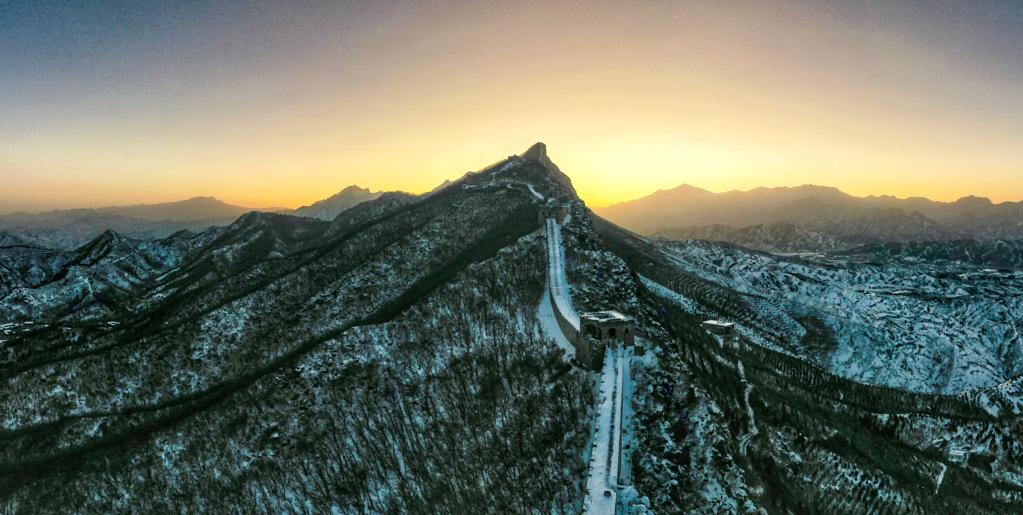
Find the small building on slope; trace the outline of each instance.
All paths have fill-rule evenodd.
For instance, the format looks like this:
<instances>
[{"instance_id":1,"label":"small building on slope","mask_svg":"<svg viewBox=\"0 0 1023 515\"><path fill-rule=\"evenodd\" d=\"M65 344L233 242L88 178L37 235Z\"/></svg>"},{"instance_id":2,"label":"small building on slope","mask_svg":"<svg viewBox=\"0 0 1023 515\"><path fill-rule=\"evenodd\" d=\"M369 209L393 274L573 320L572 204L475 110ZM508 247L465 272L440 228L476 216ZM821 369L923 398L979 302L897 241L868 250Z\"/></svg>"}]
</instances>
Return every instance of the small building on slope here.
<instances>
[{"instance_id":1,"label":"small building on slope","mask_svg":"<svg viewBox=\"0 0 1023 515\"><path fill-rule=\"evenodd\" d=\"M717 335L726 336L733 334L734 330L734 323L717 320L707 320L701 323L701 327L710 332Z\"/></svg>"}]
</instances>

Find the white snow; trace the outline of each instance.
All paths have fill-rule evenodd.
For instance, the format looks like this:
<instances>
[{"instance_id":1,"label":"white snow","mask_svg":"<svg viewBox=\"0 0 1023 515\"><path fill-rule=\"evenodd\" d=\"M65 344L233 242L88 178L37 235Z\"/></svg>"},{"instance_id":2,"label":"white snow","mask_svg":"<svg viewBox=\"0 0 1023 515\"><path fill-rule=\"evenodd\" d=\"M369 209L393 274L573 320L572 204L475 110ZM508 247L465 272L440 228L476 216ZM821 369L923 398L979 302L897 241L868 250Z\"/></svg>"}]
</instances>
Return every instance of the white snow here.
<instances>
[{"instance_id":1,"label":"white snow","mask_svg":"<svg viewBox=\"0 0 1023 515\"><path fill-rule=\"evenodd\" d=\"M541 298L538 310L538 315L540 328L544 336L554 340L555 344L564 350L566 354L566 359L572 359L575 355L575 348L563 333L554 313L550 300L550 296L545 291Z\"/></svg>"},{"instance_id":2,"label":"white snow","mask_svg":"<svg viewBox=\"0 0 1023 515\"><path fill-rule=\"evenodd\" d=\"M531 183L526 183L526 185L531 193L532 194L538 199L542 201L545 200L545 197L537 191Z\"/></svg>"},{"instance_id":3,"label":"white snow","mask_svg":"<svg viewBox=\"0 0 1023 515\"><path fill-rule=\"evenodd\" d=\"M595 433L587 483L587 496L585 504L586 512L596 514L611 514L615 512L616 491L610 477L613 431L612 427L615 411L617 376L617 352L609 345L606 350L600 385L599 395L600 403L598 407L596 432ZM610 491L611 496L605 496L604 491Z\"/></svg>"},{"instance_id":4,"label":"white snow","mask_svg":"<svg viewBox=\"0 0 1023 515\"><path fill-rule=\"evenodd\" d=\"M759 434L755 421L754 413L750 404L749 399L750 394L753 389L753 385L746 380L743 363L738 360L738 370L741 381L745 385L744 394L744 402L749 424L749 431L745 434L741 435L739 439L740 447L740 454L746 455L749 442L751 439Z\"/></svg>"},{"instance_id":5,"label":"white snow","mask_svg":"<svg viewBox=\"0 0 1023 515\"><path fill-rule=\"evenodd\" d=\"M996 385L1023 372L1023 338L1018 321L1023 319L1023 282L1006 275L993 276L967 264L890 260L880 263L853 260L839 256L801 260L784 258L703 242L663 244L664 255L683 271L741 293L749 310L758 312L770 331L737 321L738 334L763 346L802 356L801 339L808 330L800 320L814 318L822 322L835 338L837 345L822 364L835 374L869 384L877 384L914 391L954 393ZM656 286L642 281L653 293L664 294ZM788 335L787 341L781 341L771 333ZM955 272L966 272L968 280Z\"/></svg>"},{"instance_id":6,"label":"white snow","mask_svg":"<svg viewBox=\"0 0 1023 515\"><path fill-rule=\"evenodd\" d=\"M624 399L626 371L628 367L625 349L619 349L616 353L615 365L616 371L616 379L614 405L614 419L612 431L612 453L610 462L609 483L613 485L619 485L621 456L622 450L622 429L624 425L624 412L622 408Z\"/></svg>"},{"instance_id":7,"label":"white snow","mask_svg":"<svg viewBox=\"0 0 1023 515\"><path fill-rule=\"evenodd\" d=\"M672 300L688 313L698 313L702 311L692 300L670 289L665 287L659 283L642 275L639 275L640 282L645 287L656 295Z\"/></svg>"},{"instance_id":8,"label":"white snow","mask_svg":"<svg viewBox=\"0 0 1023 515\"><path fill-rule=\"evenodd\" d=\"M628 445L628 431L623 430L631 420L631 380L629 372L631 365L631 350L610 345L606 349L599 388L598 405L587 484L587 495L584 505L586 513L603 514L615 514L623 460L624 447ZM552 218L546 220L548 263L547 293L542 298L538 309L541 329L570 355L574 355L574 348L563 333L556 317L555 308L578 332L580 325L579 317L572 306L569 287L565 270L564 247L559 224Z\"/></svg>"},{"instance_id":9,"label":"white snow","mask_svg":"<svg viewBox=\"0 0 1023 515\"><path fill-rule=\"evenodd\" d=\"M555 219L551 218L546 221L548 256L548 279L550 289L555 301L555 306L574 328L578 330L580 326L579 316L572 307L570 293L564 263L564 246L559 225Z\"/></svg>"},{"instance_id":10,"label":"white snow","mask_svg":"<svg viewBox=\"0 0 1023 515\"><path fill-rule=\"evenodd\" d=\"M627 433L624 429L631 419L631 379L629 374L631 355L631 349L612 346L607 346L601 376L597 417L587 483L586 512L598 514L615 513L615 508L619 485L623 471L621 466L624 447L628 442ZM610 492L611 496L606 496L604 492Z\"/></svg>"},{"instance_id":11,"label":"white snow","mask_svg":"<svg viewBox=\"0 0 1023 515\"><path fill-rule=\"evenodd\" d=\"M941 470L938 475L936 480L936 484L934 492L936 494L938 493L940 488L943 481L944 476L947 470L947 464L939 462L940 467L941 465Z\"/></svg>"}]
</instances>

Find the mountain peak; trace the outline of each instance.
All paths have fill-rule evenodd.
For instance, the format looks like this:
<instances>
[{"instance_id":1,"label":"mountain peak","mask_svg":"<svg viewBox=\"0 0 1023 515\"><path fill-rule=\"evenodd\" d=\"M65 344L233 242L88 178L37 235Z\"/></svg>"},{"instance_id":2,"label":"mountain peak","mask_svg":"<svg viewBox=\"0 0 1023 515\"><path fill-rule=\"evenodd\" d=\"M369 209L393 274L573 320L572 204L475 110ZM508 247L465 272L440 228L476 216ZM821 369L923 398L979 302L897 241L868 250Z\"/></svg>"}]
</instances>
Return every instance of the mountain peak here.
<instances>
[{"instance_id":1,"label":"mountain peak","mask_svg":"<svg viewBox=\"0 0 1023 515\"><path fill-rule=\"evenodd\" d=\"M676 187L668 190L660 189L654 193L669 192L676 192L678 193L687 192L713 195L714 194L705 189L685 183L684 183Z\"/></svg>"},{"instance_id":2,"label":"mountain peak","mask_svg":"<svg viewBox=\"0 0 1023 515\"><path fill-rule=\"evenodd\" d=\"M534 161L540 164L550 175L553 180L558 183L574 196L577 195L569 177L561 171L559 167L548 157L546 145L542 142L538 142L534 144L521 155L522 158Z\"/></svg>"},{"instance_id":3,"label":"mountain peak","mask_svg":"<svg viewBox=\"0 0 1023 515\"><path fill-rule=\"evenodd\" d=\"M85 245L106 244L111 243L119 241L123 239L122 235L112 229L106 229L100 234L94 238L88 243Z\"/></svg>"},{"instance_id":4,"label":"mountain peak","mask_svg":"<svg viewBox=\"0 0 1023 515\"><path fill-rule=\"evenodd\" d=\"M992 205L992 203L990 199L986 197L982 197L970 195L960 198L953 203L960 206L977 207L984 207Z\"/></svg>"},{"instance_id":5,"label":"mountain peak","mask_svg":"<svg viewBox=\"0 0 1023 515\"><path fill-rule=\"evenodd\" d=\"M340 194L347 193L353 193L357 192L368 193L371 191L370 190L353 184L353 185L348 186L341 190Z\"/></svg>"},{"instance_id":6,"label":"mountain peak","mask_svg":"<svg viewBox=\"0 0 1023 515\"><path fill-rule=\"evenodd\" d=\"M546 145L542 142L538 142L529 147L526 152L522 154L522 158L534 159L542 162L549 159L547 155L547 150Z\"/></svg>"},{"instance_id":7,"label":"mountain peak","mask_svg":"<svg viewBox=\"0 0 1023 515\"><path fill-rule=\"evenodd\" d=\"M346 187L339 192L325 199L320 200L310 205L300 207L291 213L295 215L328 221L332 220L342 212L361 203L378 198L383 192L375 192L357 185L351 185Z\"/></svg>"}]
</instances>

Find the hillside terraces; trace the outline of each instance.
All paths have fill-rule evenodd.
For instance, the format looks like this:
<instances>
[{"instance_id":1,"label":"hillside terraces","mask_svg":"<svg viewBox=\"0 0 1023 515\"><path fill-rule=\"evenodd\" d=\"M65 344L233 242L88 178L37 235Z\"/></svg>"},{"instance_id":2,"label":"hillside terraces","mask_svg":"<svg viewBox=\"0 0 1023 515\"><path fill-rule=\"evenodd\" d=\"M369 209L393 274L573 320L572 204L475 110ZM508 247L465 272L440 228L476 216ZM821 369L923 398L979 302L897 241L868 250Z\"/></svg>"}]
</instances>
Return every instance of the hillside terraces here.
<instances>
[{"instance_id":1,"label":"hillside terraces","mask_svg":"<svg viewBox=\"0 0 1023 515\"><path fill-rule=\"evenodd\" d=\"M839 391L844 402L870 407L880 412L908 412L921 413L930 412L988 421L991 417L976 401L969 401L962 395L925 394L880 386L867 385L839 377L807 361L739 338L736 342L739 350L762 366L774 371L773 376L793 379L800 384L822 391L834 392ZM730 319L748 323L753 319L752 326L761 334L778 329L770 325L757 323L758 312L743 311L734 296L720 294L721 289L710 286L707 282L687 274L679 274L673 279L670 287L658 284L646 287L648 293L682 309L688 307L679 303L678 298L664 292L675 292L687 299L692 299L701 306L713 306L717 312L728 315ZM687 362L693 363L697 356L686 354L688 348L683 348L683 355Z\"/></svg>"},{"instance_id":2,"label":"hillside terraces","mask_svg":"<svg viewBox=\"0 0 1023 515\"><path fill-rule=\"evenodd\" d=\"M718 302L730 317L753 329L744 333L750 339L801 356L816 354L817 363L834 373L862 382L916 391L953 393L992 386L1023 373L1022 338L1018 322L1023 316L1023 276L981 268L970 264L895 259L882 262L851 261L843 257L830 256L807 259L783 258L722 245L696 243L683 246L661 246L668 260L685 275L700 277L699 281L687 278L688 283L714 283L708 287L729 290L742 297L752 314ZM698 300L701 292L684 284L675 290Z\"/></svg>"},{"instance_id":3,"label":"hillside terraces","mask_svg":"<svg viewBox=\"0 0 1023 515\"><path fill-rule=\"evenodd\" d=\"M857 513L890 510L919 513L961 509L965 512L1011 512L1019 509L1018 488L1007 481L1023 454L1023 448L1010 436L1020 429L1018 419L997 418L960 396L920 394L856 383L833 375L809 363L740 339L737 346L719 344L700 329L698 320L672 304L665 318L675 332L678 352L667 361L682 363L687 377L706 391L721 407L736 443L742 434L749 433L748 457L741 454L738 447L722 449L731 461L748 471L749 488L762 493L761 503L783 510L804 511L811 506L837 513ZM983 455L996 458L992 470L951 463L944 455L949 448L970 448ZM851 480L841 490L854 493L850 497L838 496L812 487L816 484L839 484ZM693 421L690 414L672 422L683 437ZM746 412L755 413L757 428L748 427ZM994 501L987 493L1000 491L1007 494ZM955 435L939 444L934 435ZM944 496L937 500L930 493L939 488ZM1007 477L991 473L1006 466ZM648 485L646 477L640 477L639 486Z\"/></svg>"},{"instance_id":4,"label":"hillside terraces","mask_svg":"<svg viewBox=\"0 0 1023 515\"><path fill-rule=\"evenodd\" d=\"M956 395L922 392L862 383L835 375L807 352L814 345L824 357L830 354L828 328L789 307L719 284L683 269L652 244L595 219L594 225L604 245L626 260L637 277L638 295L646 309L672 333L674 341L661 347L658 369L644 371L637 381L638 458L634 474L637 487L650 497L654 511L681 512L756 512L761 508L778 512L1014 513L1023 508L1023 447L1013 435L1023 429L1016 413L1015 383ZM740 333L734 344L722 345L699 326L707 317L720 317L736 323ZM949 456L955 449L969 449L971 461ZM714 266L733 266L725 256Z\"/></svg>"}]
</instances>

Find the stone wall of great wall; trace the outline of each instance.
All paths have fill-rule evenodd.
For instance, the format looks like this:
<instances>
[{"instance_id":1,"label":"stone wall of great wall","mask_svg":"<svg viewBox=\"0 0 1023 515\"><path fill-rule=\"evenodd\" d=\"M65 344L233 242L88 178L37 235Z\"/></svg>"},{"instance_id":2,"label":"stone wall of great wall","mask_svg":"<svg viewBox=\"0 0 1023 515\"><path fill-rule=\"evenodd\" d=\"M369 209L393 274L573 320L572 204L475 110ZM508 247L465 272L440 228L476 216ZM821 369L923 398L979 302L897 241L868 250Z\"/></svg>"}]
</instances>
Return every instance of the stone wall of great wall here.
<instances>
[{"instance_id":1,"label":"stone wall of great wall","mask_svg":"<svg viewBox=\"0 0 1023 515\"><path fill-rule=\"evenodd\" d=\"M595 417L594 441L587 484L587 496L584 502L584 512L606 514L629 512L628 498L618 498L622 491L632 492L634 498L639 496L631 486L631 447L626 440L626 429L632 422L631 402L632 396L631 363L635 338L635 325L631 318L613 311L607 311L579 314L574 311L569 295L559 223L565 220L568 211L562 206L547 205L540 214L546 233L546 259L547 283L546 293L554 316L563 335L575 347L577 364L600 371L601 387L597 397L598 408ZM617 340L621 343L607 343ZM583 336L592 333L592 337Z\"/></svg>"},{"instance_id":2,"label":"stone wall of great wall","mask_svg":"<svg viewBox=\"0 0 1023 515\"><path fill-rule=\"evenodd\" d=\"M546 234L546 245L547 249L545 263L547 271L547 283L546 294L551 305L553 313L564 336L576 349L576 360L583 364L590 365L592 357L587 346L580 348L579 339L578 315L573 312L565 312L571 310L571 306L565 304L571 300L562 298L559 302L556 284L565 272L561 247L560 227L558 225L558 210L548 210L549 217L544 219ZM566 290L562 295L569 295ZM561 270L555 269L560 266Z\"/></svg>"},{"instance_id":3,"label":"stone wall of great wall","mask_svg":"<svg viewBox=\"0 0 1023 515\"><path fill-rule=\"evenodd\" d=\"M615 311L600 311L578 314L572 306L565 267L565 259L559 220L564 220L567 216L567 208L563 205L548 204L540 212L545 227L547 244L546 263L548 284L546 293L556 320L563 334L571 343L575 349L576 361L583 366L597 370L602 368L605 349L611 342L620 341L630 348L635 343L635 324L632 318Z\"/></svg>"},{"instance_id":4,"label":"stone wall of great wall","mask_svg":"<svg viewBox=\"0 0 1023 515\"><path fill-rule=\"evenodd\" d=\"M579 332L559 309L554 297L552 290L548 287L546 294L548 296L552 306L555 317L561 330L564 335L576 348L577 352L579 351L577 342Z\"/></svg>"}]
</instances>

